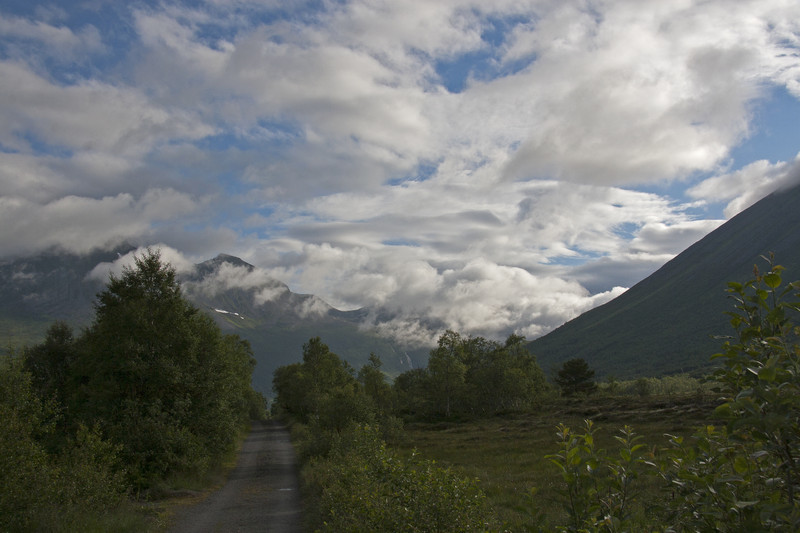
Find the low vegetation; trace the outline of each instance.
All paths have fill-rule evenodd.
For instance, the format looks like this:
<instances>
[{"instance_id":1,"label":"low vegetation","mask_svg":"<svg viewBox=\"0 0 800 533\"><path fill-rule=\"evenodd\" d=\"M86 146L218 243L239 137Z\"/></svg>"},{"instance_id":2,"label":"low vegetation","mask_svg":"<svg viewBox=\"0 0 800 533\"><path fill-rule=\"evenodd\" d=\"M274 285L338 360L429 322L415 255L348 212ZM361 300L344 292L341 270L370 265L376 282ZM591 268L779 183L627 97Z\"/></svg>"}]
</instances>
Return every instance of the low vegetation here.
<instances>
[{"instance_id":1,"label":"low vegetation","mask_svg":"<svg viewBox=\"0 0 800 533\"><path fill-rule=\"evenodd\" d=\"M223 335L211 319L184 300L171 267L161 262L158 253L149 252L136 259L136 265L111 280L97 300L95 321L77 337L64 323L53 324L44 342L3 360L0 371L0 450L0 531L142 531L154 526L139 511L135 502L162 492L173 479L203 475L230 455L238 436L252 416L264 415L264 399L249 387L254 363L248 344L235 336Z\"/></svg>"},{"instance_id":2,"label":"low vegetation","mask_svg":"<svg viewBox=\"0 0 800 533\"><path fill-rule=\"evenodd\" d=\"M397 449L404 455L413 453L451 468L465 476L477 479L500 523L509 531L551 531L566 523L568 516L562 505L564 486L557 467L546 457L559 452L561 431L557 427L562 424L581 435L587 419L592 422L595 448L608 450L616 447L619 428L631 425L647 444L648 450L668 445L666 434L691 435L694 427L708 424L714 417L715 396L710 394L698 395L694 393L668 396L650 395L644 398L629 394L611 395L600 393L584 398L550 398L535 412L508 413L501 416L464 421L412 422L406 424L402 440L396 442ZM662 497L661 482L651 478L646 484L647 491L641 500L652 501Z\"/></svg>"},{"instance_id":3,"label":"low vegetation","mask_svg":"<svg viewBox=\"0 0 800 533\"><path fill-rule=\"evenodd\" d=\"M330 352L326 355L339 380L316 390L309 381L311 352L302 364L275 372L276 408L299 420L296 434L305 458L305 479L317 517L311 526L319 530L372 531L792 531L800 530L800 348L794 319L800 309L800 283L784 284L781 267L770 262L768 271L747 282L728 284L735 309L729 313L736 335L726 340L716 359L720 369L706 381L679 376L597 384L584 361L568 362L559 374L560 395L545 382L534 358L523 349L522 339L512 337L504 345L447 331L431 354L429 366L400 375L391 387L378 378L379 360L357 374ZM431 510L425 517L409 516L406 479L432 468L442 469L435 477L448 483L439 493L454 499L445 505L416 501L413 505ZM449 508L462 509L463 521L435 519ZM512 382L521 386L504 390L497 385ZM305 348L325 346L317 338ZM368 374L378 387L365 387ZM302 390L314 392L310 404ZM407 423L399 432L399 417Z\"/></svg>"},{"instance_id":4,"label":"low vegetation","mask_svg":"<svg viewBox=\"0 0 800 533\"><path fill-rule=\"evenodd\" d=\"M279 368L275 373L274 386L277 396L272 408L293 420L294 440L303 463L302 476L309 512L307 516L308 529L318 531L385 531L408 532L439 531L484 531L490 528L491 513L475 480L462 477L429 461L414 457L402 457L387 447L386 440L397 438L402 422L390 413L393 402L392 390L380 368L380 360L374 356L358 373L336 355L317 337L304 345L302 362Z\"/></svg>"}]
</instances>

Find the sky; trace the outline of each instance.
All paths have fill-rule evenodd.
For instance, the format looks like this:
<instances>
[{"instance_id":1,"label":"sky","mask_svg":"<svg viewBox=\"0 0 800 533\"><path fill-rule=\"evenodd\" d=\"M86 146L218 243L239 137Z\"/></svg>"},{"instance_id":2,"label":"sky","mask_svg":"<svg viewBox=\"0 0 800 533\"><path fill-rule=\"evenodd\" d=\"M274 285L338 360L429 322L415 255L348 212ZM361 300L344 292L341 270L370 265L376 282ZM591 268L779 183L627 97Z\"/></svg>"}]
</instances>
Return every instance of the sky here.
<instances>
[{"instance_id":1,"label":"sky","mask_svg":"<svg viewBox=\"0 0 800 533\"><path fill-rule=\"evenodd\" d=\"M443 326L467 334L500 338L512 332L532 339L615 297L762 196L800 182L800 6L796 0L435 0L321 0L67 1L3 0L0 4L0 261L56 248L78 254L127 243L158 246L178 270L225 252L257 265L259 276L279 279L296 292L314 294L339 309L371 308L382 315L381 331L406 341L430 342ZM252 284L258 281L238 273L228 283Z\"/></svg>"}]
</instances>

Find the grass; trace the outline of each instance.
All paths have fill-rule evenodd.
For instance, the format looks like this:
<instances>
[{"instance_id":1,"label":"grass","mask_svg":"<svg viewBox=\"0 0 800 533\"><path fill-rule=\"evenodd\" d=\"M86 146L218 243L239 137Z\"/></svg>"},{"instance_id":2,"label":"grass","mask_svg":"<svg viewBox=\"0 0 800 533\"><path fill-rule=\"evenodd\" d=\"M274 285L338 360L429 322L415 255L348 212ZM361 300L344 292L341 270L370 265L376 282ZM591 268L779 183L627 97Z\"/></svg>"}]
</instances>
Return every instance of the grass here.
<instances>
[{"instance_id":1,"label":"grass","mask_svg":"<svg viewBox=\"0 0 800 533\"><path fill-rule=\"evenodd\" d=\"M564 523L565 516L556 500L556 491L561 482L556 469L544 456L557 452L556 425L563 423L579 432L587 419L592 420L598 430L596 437L599 448L617 448L613 436L625 425L632 426L649 446L666 444L665 433L689 435L696 427L708 424L716 403L712 396L691 395L679 397L594 397L578 400L553 400L534 413L514 414L482 420L459 422L417 423L407 425L402 442L397 445L404 455L415 451L423 457L453 468L468 476L477 478L491 505L509 531L524 531L544 523ZM658 490L653 486L644 490Z\"/></svg>"}]
</instances>

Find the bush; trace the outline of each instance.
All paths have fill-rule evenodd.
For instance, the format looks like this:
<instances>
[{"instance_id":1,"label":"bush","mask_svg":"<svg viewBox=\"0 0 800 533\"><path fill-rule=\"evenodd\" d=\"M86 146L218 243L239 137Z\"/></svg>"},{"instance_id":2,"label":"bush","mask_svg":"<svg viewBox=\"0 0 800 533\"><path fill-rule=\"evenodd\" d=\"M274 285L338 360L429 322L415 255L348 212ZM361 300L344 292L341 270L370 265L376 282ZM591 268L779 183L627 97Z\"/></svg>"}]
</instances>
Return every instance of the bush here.
<instances>
[{"instance_id":1,"label":"bush","mask_svg":"<svg viewBox=\"0 0 800 533\"><path fill-rule=\"evenodd\" d=\"M489 512L483 494L478 488L475 480L463 478L450 470L438 467L433 462L416 459L404 460L386 448L376 428L360 425L337 440L328 458L317 460L313 467L313 478L309 474L306 479L315 485L319 500L318 531L342 532L452 532L485 531L490 528Z\"/></svg>"},{"instance_id":2,"label":"bush","mask_svg":"<svg viewBox=\"0 0 800 533\"><path fill-rule=\"evenodd\" d=\"M97 431L81 427L75 436L71 437L57 449L50 451L44 443L53 441L53 431L57 417L51 406L36 395L31 384L31 377L18 360L7 359L0 362L0 451L0 525L0 531L53 531L82 530L87 520L116 508L124 498L123 472L118 463L119 448L102 439Z\"/></svg>"},{"instance_id":3,"label":"bush","mask_svg":"<svg viewBox=\"0 0 800 533\"><path fill-rule=\"evenodd\" d=\"M800 283L783 284L780 266L774 265L770 257L768 273L762 274L755 270L755 278L745 283L729 283L729 291L736 305L729 314L737 336L724 343L722 351L712 357L724 365L714 374L724 401L714 413L727 424L723 427L707 426L699 429L690 437L670 436L670 445L651 461L640 455L644 449L635 439L630 429L624 428L618 457L611 458L606 451L595 449L592 426L588 425L584 434L574 434L564 426L559 426L560 452L549 458L558 466L564 485L562 500L571 522L559 529L570 531L650 530L653 523L666 524L665 531L800 531L800 348L798 341L800 330L792 320L800 310ZM651 511L649 520L641 519L632 523L630 515L630 482L642 474L657 475L664 481L665 498Z\"/></svg>"},{"instance_id":4,"label":"bush","mask_svg":"<svg viewBox=\"0 0 800 533\"><path fill-rule=\"evenodd\" d=\"M735 303L735 310L729 313L737 337L724 343L722 352L712 357L724 363L715 375L725 399L715 413L727 423L724 428L709 427L699 430L688 444L676 438L664 476L682 496L673 512L676 522L692 527L698 522L722 529L788 531L800 531L800 347L797 343L800 330L791 319L800 311L800 282L783 285L780 265L774 265L770 257L768 272L762 274L755 270L755 278L745 283L729 283L729 291Z\"/></svg>"},{"instance_id":5,"label":"bush","mask_svg":"<svg viewBox=\"0 0 800 533\"><path fill-rule=\"evenodd\" d=\"M563 487L558 492L570 523L558 529L565 531L623 531L630 529L638 488L637 479L645 473L648 463L645 459L645 447L630 426L625 426L615 438L620 443L616 455L595 447L595 430L591 421L586 420L584 433L575 433L563 425L558 425L559 452L545 457L557 466L563 482Z\"/></svg>"}]
</instances>

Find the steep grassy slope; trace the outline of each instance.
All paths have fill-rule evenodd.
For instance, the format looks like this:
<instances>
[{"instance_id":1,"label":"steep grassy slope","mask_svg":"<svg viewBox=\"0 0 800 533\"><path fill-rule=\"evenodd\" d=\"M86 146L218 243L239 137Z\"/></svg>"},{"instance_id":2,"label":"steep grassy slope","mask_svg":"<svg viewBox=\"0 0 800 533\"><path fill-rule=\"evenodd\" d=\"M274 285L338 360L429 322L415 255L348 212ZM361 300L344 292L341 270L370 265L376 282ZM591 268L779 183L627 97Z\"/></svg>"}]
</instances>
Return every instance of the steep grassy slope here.
<instances>
[{"instance_id":1,"label":"steep grassy slope","mask_svg":"<svg viewBox=\"0 0 800 533\"><path fill-rule=\"evenodd\" d=\"M800 279L800 186L766 197L724 224L613 301L589 311L548 334L531 342L529 347L547 372L571 358L585 358L600 376L611 375L620 378L681 372L701 372L710 368L709 358L723 342L714 335L730 335L732 331L724 312L733 309L725 291L728 281L743 281L752 277L754 265L766 266L759 256L774 252L778 263L787 268L786 279Z\"/></svg>"}]
</instances>

